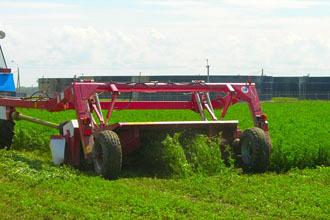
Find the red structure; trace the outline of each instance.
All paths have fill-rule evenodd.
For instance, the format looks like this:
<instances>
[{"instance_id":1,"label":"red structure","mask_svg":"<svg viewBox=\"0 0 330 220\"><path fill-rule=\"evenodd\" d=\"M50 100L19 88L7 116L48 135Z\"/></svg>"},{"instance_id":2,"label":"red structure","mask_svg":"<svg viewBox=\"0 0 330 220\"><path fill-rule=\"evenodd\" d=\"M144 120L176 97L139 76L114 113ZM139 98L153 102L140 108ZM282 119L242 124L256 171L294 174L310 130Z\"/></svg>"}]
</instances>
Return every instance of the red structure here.
<instances>
[{"instance_id":1,"label":"red structure","mask_svg":"<svg viewBox=\"0 0 330 220\"><path fill-rule=\"evenodd\" d=\"M223 143L232 146L244 170L261 172L266 171L269 161L271 146L266 115L262 112L255 84L251 83L205 83L200 81L189 83L101 83L84 81L82 82L74 82L61 93L56 95L52 98L46 98L42 97L31 100L9 97L0 97L0 106L5 106L6 112L6 120L23 119L47 126L56 127L60 132L59 136L53 137L52 141L63 140L61 145L65 144L65 162L74 166L79 166L84 161L93 161L95 170L99 174L107 178L113 178L118 176L121 169L122 155L130 153L140 147L140 134L146 130L154 129L171 130L194 129L200 130L211 136L222 133ZM200 113L201 121L151 122L125 122L109 124L113 111L124 109L187 109ZM58 126L50 123L24 116L16 112L16 107L43 109L52 112L72 109L76 111L76 119ZM170 93L175 92L191 94L191 101L128 101L120 100L120 93ZM242 132L237 128L238 121L223 121L229 107L239 102L244 102L248 104L255 127ZM100 94L108 93L111 98L107 101L98 99ZM211 92L217 94L211 101L209 94ZM205 114L207 110L212 120L207 120ZM220 109L219 113L215 112Z\"/></svg>"}]
</instances>

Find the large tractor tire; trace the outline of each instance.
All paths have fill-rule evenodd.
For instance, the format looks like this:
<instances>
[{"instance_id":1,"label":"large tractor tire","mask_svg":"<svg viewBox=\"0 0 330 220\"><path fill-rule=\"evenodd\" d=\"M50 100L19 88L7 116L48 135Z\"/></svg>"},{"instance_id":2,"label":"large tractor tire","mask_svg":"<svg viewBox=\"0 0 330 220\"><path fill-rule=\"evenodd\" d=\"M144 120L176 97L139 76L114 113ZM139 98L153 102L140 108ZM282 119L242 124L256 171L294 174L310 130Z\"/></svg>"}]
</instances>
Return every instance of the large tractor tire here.
<instances>
[{"instance_id":1,"label":"large tractor tire","mask_svg":"<svg viewBox=\"0 0 330 220\"><path fill-rule=\"evenodd\" d=\"M10 120L0 120L0 149L4 149L5 148L9 149L11 146L13 140L14 134L14 127L15 125L14 121Z\"/></svg>"},{"instance_id":2,"label":"large tractor tire","mask_svg":"<svg viewBox=\"0 0 330 220\"><path fill-rule=\"evenodd\" d=\"M96 133L94 136L93 159L94 169L97 174L102 176L107 179L117 179L120 174L122 167L122 150L119 137L115 132L107 130Z\"/></svg>"},{"instance_id":3,"label":"large tractor tire","mask_svg":"<svg viewBox=\"0 0 330 220\"><path fill-rule=\"evenodd\" d=\"M257 127L256 127L245 130L242 134L240 139L241 161L241 165L244 172L249 173L253 172L254 173L261 173L265 172L268 168L270 159L270 155L271 145L267 140L266 136L263 130Z\"/></svg>"}]
</instances>

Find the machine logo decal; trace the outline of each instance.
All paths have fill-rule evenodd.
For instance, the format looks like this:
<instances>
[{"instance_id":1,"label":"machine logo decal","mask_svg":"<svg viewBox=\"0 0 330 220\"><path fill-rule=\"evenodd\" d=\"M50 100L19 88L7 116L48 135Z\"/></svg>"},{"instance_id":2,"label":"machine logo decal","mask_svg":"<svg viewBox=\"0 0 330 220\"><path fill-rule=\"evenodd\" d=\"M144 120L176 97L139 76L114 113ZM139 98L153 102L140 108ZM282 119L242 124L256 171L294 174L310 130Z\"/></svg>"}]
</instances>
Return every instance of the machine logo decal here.
<instances>
[{"instance_id":1,"label":"machine logo decal","mask_svg":"<svg viewBox=\"0 0 330 220\"><path fill-rule=\"evenodd\" d=\"M249 92L249 91L248 87L244 86L241 88L241 91L245 94Z\"/></svg>"}]
</instances>

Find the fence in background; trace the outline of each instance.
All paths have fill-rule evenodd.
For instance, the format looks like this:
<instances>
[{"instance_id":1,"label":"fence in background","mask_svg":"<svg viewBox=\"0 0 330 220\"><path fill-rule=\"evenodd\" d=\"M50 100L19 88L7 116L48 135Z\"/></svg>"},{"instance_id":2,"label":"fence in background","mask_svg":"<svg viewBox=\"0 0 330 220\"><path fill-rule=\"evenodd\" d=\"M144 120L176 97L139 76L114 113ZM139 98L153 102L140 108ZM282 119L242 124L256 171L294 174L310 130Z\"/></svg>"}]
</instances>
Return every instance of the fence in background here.
<instances>
[{"instance_id":1,"label":"fence in background","mask_svg":"<svg viewBox=\"0 0 330 220\"><path fill-rule=\"evenodd\" d=\"M301 99L317 99L330 100L330 77L283 77L261 76L242 76L220 75L210 76L210 82L246 82L250 81L256 83L260 99L263 100L269 100L275 97L291 97ZM168 76L144 76L140 77L136 76L97 76L81 77L75 80L80 80L83 78L93 79L99 82L151 82L149 81L158 82L191 82L194 80L207 80L206 76L196 76L192 75L184 76L166 75ZM169 101L174 100L181 101L191 98L191 94L179 94L175 93L171 94L163 94L159 93L155 94L146 93L144 94L124 94L126 95L121 97L125 99L144 100L151 100ZM42 78L38 80L39 90L46 91L50 96L54 93L63 91L66 86L73 82L73 79L69 78Z\"/></svg>"}]
</instances>

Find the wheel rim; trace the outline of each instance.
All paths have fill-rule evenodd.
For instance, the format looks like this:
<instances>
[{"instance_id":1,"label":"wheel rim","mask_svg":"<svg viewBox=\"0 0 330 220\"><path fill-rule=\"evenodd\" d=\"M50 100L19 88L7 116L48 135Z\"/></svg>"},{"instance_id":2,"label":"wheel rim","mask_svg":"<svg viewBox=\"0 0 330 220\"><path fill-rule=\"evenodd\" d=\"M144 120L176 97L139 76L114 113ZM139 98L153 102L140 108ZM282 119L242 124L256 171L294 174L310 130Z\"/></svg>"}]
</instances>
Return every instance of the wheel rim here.
<instances>
[{"instance_id":1,"label":"wheel rim","mask_svg":"<svg viewBox=\"0 0 330 220\"><path fill-rule=\"evenodd\" d=\"M94 157L95 163L97 170L101 170L103 165L103 154L102 147L99 145L97 143L94 147L95 149L94 153Z\"/></svg>"},{"instance_id":2,"label":"wheel rim","mask_svg":"<svg viewBox=\"0 0 330 220\"><path fill-rule=\"evenodd\" d=\"M247 165L251 165L252 163L252 156L253 152L252 147L252 142L248 140L244 140L242 144L241 150L243 163Z\"/></svg>"}]
</instances>

